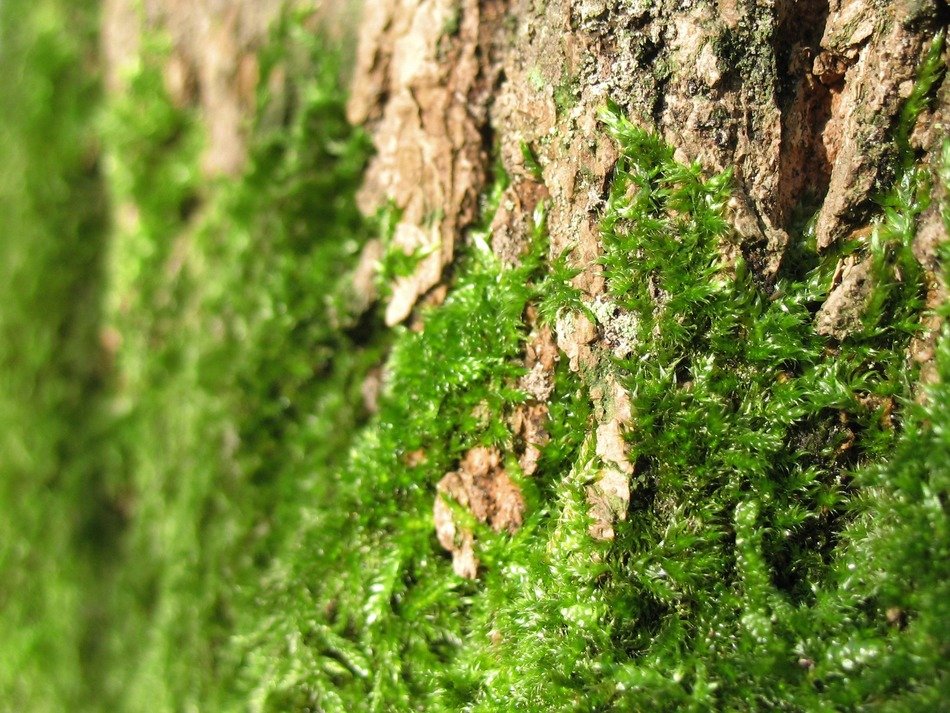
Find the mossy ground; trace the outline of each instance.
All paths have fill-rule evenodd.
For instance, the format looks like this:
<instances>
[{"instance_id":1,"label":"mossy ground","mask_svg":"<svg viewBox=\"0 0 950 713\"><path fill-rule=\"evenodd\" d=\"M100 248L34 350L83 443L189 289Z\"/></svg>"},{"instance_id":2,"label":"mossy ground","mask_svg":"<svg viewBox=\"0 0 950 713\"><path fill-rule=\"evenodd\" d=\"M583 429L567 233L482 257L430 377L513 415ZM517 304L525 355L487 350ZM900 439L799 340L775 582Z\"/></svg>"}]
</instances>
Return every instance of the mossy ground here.
<instances>
[{"instance_id":1,"label":"mossy ground","mask_svg":"<svg viewBox=\"0 0 950 713\"><path fill-rule=\"evenodd\" d=\"M950 469L950 335L941 338L935 359L942 378L921 407L905 352L920 319L923 290L908 246L929 192L926 174L902 163L873 239L841 247L873 257L879 287L861 329L839 345L815 333L812 322L840 255L816 256L804 230L799 252L773 294L763 294L740 264L723 266L720 247L731 235L723 214L731 179L675 163L671 149L609 110L601 118L623 152L601 223L609 298L637 319L633 353L611 365L631 394L635 424L628 438L636 470L630 511L609 544L591 539L584 488L599 468L591 441L593 374L573 375L562 359L550 403L550 441L533 478L521 478L513 456L506 465L526 494L526 524L512 536L476 524L483 575L475 582L457 579L431 525L435 484L474 445L513 446L506 418L526 396L516 389L531 303L549 323L563 310L584 309L565 256L547 264L543 210L536 217L535 248L518 269L505 268L490 252L485 233L506 178L485 198L480 227L467 235L443 304L424 310L422 331L384 329L378 311L345 319L347 281L363 243L382 230L358 217L353 198L368 151L366 139L345 125L335 60L290 17L264 55L263 72L284 60L295 83L280 125L259 123L248 169L242 178L208 186L198 176L199 124L164 98L155 42L125 98L95 117L95 88L76 68L89 42L64 42L78 10L43 2L4 6L4 50L35 58L24 81L11 81L23 120L5 123L2 146L29 181L4 184L5 224L2 324L2 544L0 706L10 710L109 709L148 710L937 710L946 685L950 537L945 510ZM137 206L137 216L105 232L101 165L113 204ZM376 414L367 413L360 392L366 374L382 363L386 379ZM19 45L5 42L14 13L33 18ZM113 357L96 344L102 327L120 338Z\"/></svg>"}]
</instances>

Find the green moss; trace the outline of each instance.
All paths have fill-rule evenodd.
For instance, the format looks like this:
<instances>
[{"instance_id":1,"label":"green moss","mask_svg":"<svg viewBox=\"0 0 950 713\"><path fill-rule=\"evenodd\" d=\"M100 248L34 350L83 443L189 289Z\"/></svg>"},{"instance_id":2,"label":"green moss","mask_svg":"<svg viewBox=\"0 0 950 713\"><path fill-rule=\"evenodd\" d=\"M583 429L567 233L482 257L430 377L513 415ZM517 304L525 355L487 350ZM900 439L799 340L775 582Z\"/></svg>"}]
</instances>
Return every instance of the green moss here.
<instances>
[{"instance_id":1,"label":"green moss","mask_svg":"<svg viewBox=\"0 0 950 713\"><path fill-rule=\"evenodd\" d=\"M543 170L534 152L531 147L525 140L520 141L520 150L523 160L525 166L532 176L538 182L543 182L543 178L542 174Z\"/></svg>"},{"instance_id":2,"label":"green moss","mask_svg":"<svg viewBox=\"0 0 950 713\"><path fill-rule=\"evenodd\" d=\"M423 332L398 334L387 368L388 386L378 417L355 441L348 465L338 472L331 510L315 506L310 527L286 557L281 592L271 606L280 611L254 637L257 664L268 672L258 694L273 710L302 694L330 710L352 706L476 710L727 709L849 707L884 697L891 702L936 700L943 678L936 648L924 655L943 615L938 582L947 574L933 564L948 545L944 536L906 546L916 564L897 566L888 538L910 536L901 523L941 517L913 490L946 469L911 454L908 439L937 437L921 414L901 408L912 392L903 359L907 321L920 310L913 298L882 312L875 326L837 346L813 332L812 313L827 289L831 258L816 257L812 272L785 280L774 298L760 294L741 264L726 272L719 262L719 247L730 231L720 212L729 194L729 174L705 180L696 166L678 166L669 147L610 111L603 117L623 152L602 224L604 265L612 300L636 315L640 331L635 353L612 367L628 384L636 415L629 442L637 468L632 507L611 545L590 540L584 487L595 476L590 399L576 377L560 364L552 407L552 437L535 480L524 481L530 512L524 528L511 538L479 529L484 575L477 584L457 580L432 537L430 514L434 483L475 443L512 446L503 416L521 399L511 387L524 337L520 314L528 302L539 298L545 317L582 305L564 255L542 274L533 255L519 271L502 270L477 236L444 305L425 313ZM912 623L900 631L886 619L896 605ZM334 613L302 628L298 617L311 610ZM886 481L897 471L912 471L901 484ZM316 585L327 570L337 579ZM288 650L285 641L311 642ZM305 593L291 585L308 581Z\"/></svg>"},{"instance_id":3,"label":"green moss","mask_svg":"<svg viewBox=\"0 0 950 713\"><path fill-rule=\"evenodd\" d=\"M547 84L538 66L534 66L528 71L527 79L529 83L535 90L539 92L543 91Z\"/></svg>"},{"instance_id":4,"label":"green moss","mask_svg":"<svg viewBox=\"0 0 950 713\"><path fill-rule=\"evenodd\" d=\"M563 115L576 105L580 95L579 82L579 78L565 73L561 76L561 81L554 89L553 98L559 115Z\"/></svg>"},{"instance_id":5,"label":"green moss","mask_svg":"<svg viewBox=\"0 0 950 713\"><path fill-rule=\"evenodd\" d=\"M496 174L477 226L462 238L444 304L420 310L420 329L383 329L378 307L339 321L345 280L368 238L392 239L393 210L374 226L359 217L354 198L368 152L366 138L346 125L337 65L299 17L287 16L263 56L263 74L286 61L291 94L264 104L247 172L237 180L204 185L195 169L201 138L190 114L175 109L161 91L159 45L104 124L115 197L138 207L138 219L120 224L110 258L107 318L122 338L105 433L92 449L105 497L126 523L109 550L112 569L81 566L60 577L55 566L72 559L74 528L57 524L84 491L88 469L70 475L62 504L21 517L23 496L0 501L33 534L48 526L40 578L8 578L45 594L46 630L31 629L27 604L16 609L3 659L39 686L47 651L66 673L46 697L18 686L13 702L87 702L112 710L706 710L937 709L944 691L950 543L945 510L950 464L950 333L938 341L936 364L942 378L920 406L904 353L921 317L921 277L908 247L932 189L910 161L888 194L872 238L820 256L805 235L773 294L761 294L742 263L722 265L723 246L734 238L724 215L731 179L675 162L672 149L610 108L601 117L621 153L600 225L609 302L587 305L565 251L549 261L543 205L536 214L532 248L519 267L507 269L490 251L487 231L507 180ZM547 443L532 478L519 473L508 416L528 397L517 389L532 305L548 324L572 310L605 323L621 309L631 353L621 360L603 354L598 369L579 378L562 359L555 371ZM476 524L480 580L459 580L434 536L432 508L436 485L471 446L496 445L526 497L526 523L513 535ZM628 389L635 416L627 438L635 468L631 506L612 543L591 539L586 489L601 470L592 436L598 415L589 388L608 371ZM875 261L876 289L863 327L839 344L814 332L813 316L826 295L838 256L858 251ZM35 442L8 437L26 387L1 400L6 443ZM362 402L363 381L381 367L383 387L374 414ZM94 640L96 664L81 668L76 640ZM94 617L81 620L84 605L51 606L71 597L95 600ZM938 180L950 184L950 142ZM68 442L61 414L51 444ZM51 398L49 410L77 400Z\"/></svg>"},{"instance_id":6,"label":"green moss","mask_svg":"<svg viewBox=\"0 0 950 713\"><path fill-rule=\"evenodd\" d=\"M377 274L377 282L384 294L389 291L394 280L401 277L405 277L412 274L418 265L430 252L422 248L417 248L411 253L407 253L393 242L396 228L401 218L402 212L393 204L389 204L380 211L377 217L378 231L383 247L383 254Z\"/></svg>"},{"instance_id":7,"label":"green moss","mask_svg":"<svg viewBox=\"0 0 950 713\"><path fill-rule=\"evenodd\" d=\"M297 19L287 18L279 28L262 64L264 73L283 63L292 80L281 122L260 124L246 173L239 179L205 186L197 213L184 213L180 207L191 197L200 141L189 116L171 107L160 82L161 51L146 54L129 93L111 108L106 137L114 157L113 187L119 200L136 205L139 219L115 236L109 317L123 340L117 358L119 381L114 407L119 415L111 445L119 460L112 475L116 497L131 504L130 521L122 543L124 559L112 596L108 646L117 675L105 681L102 699L130 709L223 708L242 698L243 688L221 684L236 677L241 655L229 642L241 617L253 610L259 581L279 545L300 527L298 502L312 496L314 468L331 468L345 456L349 437L366 415L359 405L362 378L378 361L387 342L374 313L340 330L331 316L342 299L340 275L352 267L371 229L359 216L353 196L368 154L366 138L346 125L337 63ZM261 116L273 116L265 102Z\"/></svg>"},{"instance_id":8,"label":"green moss","mask_svg":"<svg viewBox=\"0 0 950 713\"><path fill-rule=\"evenodd\" d=\"M97 680L104 674L98 635L103 621L102 597L115 556L111 538L121 521L105 491L104 366L98 333L108 217L95 121L100 91L91 71L98 14L95 2L8 1L0 4L0 239L0 640L0 709L24 711L50 711L94 705Z\"/></svg>"},{"instance_id":9,"label":"green moss","mask_svg":"<svg viewBox=\"0 0 950 713\"><path fill-rule=\"evenodd\" d=\"M913 167L914 158L910 143L910 136L919 115L930 103L935 85L939 85L946 71L946 66L941 56L944 47L945 31L941 30L933 39L918 71L918 76L910 95L905 102L900 113L894 141L901 156L901 168L906 171Z\"/></svg>"},{"instance_id":10,"label":"green moss","mask_svg":"<svg viewBox=\"0 0 950 713\"><path fill-rule=\"evenodd\" d=\"M462 10L460 5L456 4L451 8L450 13L443 25L442 30L442 35L447 36L453 36L458 33L461 25Z\"/></svg>"},{"instance_id":11,"label":"green moss","mask_svg":"<svg viewBox=\"0 0 950 713\"><path fill-rule=\"evenodd\" d=\"M570 266L568 260L571 250L567 248L551 261L549 272L542 283L540 291L540 299L538 305L540 315L545 322L553 326L562 310L566 310L589 313L589 309L583 304L581 291L572 285L571 280L579 274L582 270Z\"/></svg>"}]
</instances>

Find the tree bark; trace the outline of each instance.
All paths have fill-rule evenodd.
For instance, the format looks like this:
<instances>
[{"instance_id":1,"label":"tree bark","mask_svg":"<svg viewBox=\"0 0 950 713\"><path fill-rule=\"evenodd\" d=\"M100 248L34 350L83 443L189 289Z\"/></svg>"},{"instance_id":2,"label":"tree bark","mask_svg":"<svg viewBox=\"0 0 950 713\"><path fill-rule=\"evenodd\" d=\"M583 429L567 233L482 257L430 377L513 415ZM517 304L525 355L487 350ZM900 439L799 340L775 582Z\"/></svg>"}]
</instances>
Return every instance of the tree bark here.
<instances>
[{"instance_id":1,"label":"tree bark","mask_svg":"<svg viewBox=\"0 0 950 713\"><path fill-rule=\"evenodd\" d=\"M387 315L391 324L406 318L417 298L438 284L490 178L490 157L497 154L513 182L510 192L521 214L543 195L551 197L551 256L571 245L582 272L576 283L593 297L604 288L595 259L600 254L595 224L616 152L596 120L597 111L608 99L618 103L638 124L659 132L684 162L697 160L708 173L735 168L736 196L731 208L742 251L763 285L774 280L789 243L788 230L798 207L817 208L817 244L823 250L865 225L873 209L872 195L883 184L897 118L925 52L946 18L946 7L939 2L705 1L685 9L677 2L550 2L491 0L388 0L366 4L349 118L371 127L377 150L363 196L365 210L372 211L392 200L402 212L396 239L405 249L438 247L413 275L396 285ZM933 112L923 115L914 134L919 150L934 150L947 114L946 89ZM522 225L497 226L494 237L498 254L507 258L525 238ZM521 143L531 146L542 167L540 181L525 167Z\"/></svg>"},{"instance_id":2,"label":"tree bark","mask_svg":"<svg viewBox=\"0 0 950 713\"><path fill-rule=\"evenodd\" d=\"M408 254L424 255L411 275L394 278L386 311L388 325L411 319L416 304L440 299L457 249L478 214L479 197L490 187L495 156L510 179L491 225L491 248L504 263L516 263L530 246L533 212L541 200L548 206L549 260L569 249L585 304L607 309L598 223L618 153L597 119L599 109L612 100L637 124L661 135L682 163L698 162L706 174L734 170L734 194L728 209L736 240L723 248L728 263L741 254L756 283L768 293L781 275L786 254L802 239L802 214L811 214L818 250L828 251L850 236L866 234L876 209L875 197L894 180L895 132L921 63L947 17L946 6L934 0L881 2L834 0L707 1L685 5L672 0L621 2L606 0L387 0L365 4L349 112L350 121L369 127L376 149L360 200L367 215L392 204L400 211L392 245ZM622 515L632 468L626 460L623 432L630 422L630 401L608 367L617 341L581 315L559 319L554 334L534 329L525 366L537 372L535 353L549 351L552 337L574 371L602 374L590 387L599 423L595 434L597 455L611 470L589 494L595 536L612 537L611 519ZM837 283L815 319L817 332L841 340L860 323L861 304L868 299L870 260L848 259L841 263ZM926 272L931 307L946 296L937 271L936 248L946 237L936 202L922 217L915 251ZM909 137L923 164L935 164L948 116L948 90L944 84L932 109L922 113ZM528 410L519 409L512 427L542 423L548 412L541 400ZM925 367L933 352L931 335L916 340L911 352ZM457 572L473 576L471 547L454 552ZM437 502L436 529L452 528ZM461 476L451 472L439 487L446 489ZM470 502L472 492L451 492L458 501Z\"/></svg>"},{"instance_id":3,"label":"tree bark","mask_svg":"<svg viewBox=\"0 0 950 713\"><path fill-rule=\"evenodd\" d=\"M334 567L358 567L361 577L344 573L345 586L368 587L346 600L351 608L365 593L366 606L337 615L337 593L306 587L307 607L277 613L288 618L287 628L260 623L274 639L261 661L290 672L279 682L269 668L259 689L277 693L306 691L307 701L318 701L326 681L360 700L373 688L376 704L384 702L386 679L413 678L413 686L429 677L429 669L406 664L425 645L450 638L428 633L403 646L416 622L404 620L392 629L374 628L380 617L406 616L390 602L412 556L386 538L409 522L413 535L430 527L429 497L434 500L431 513L437 542L451 553L455 575L474 579L481 574L475 520L497 532L516 533L532 516L529 490L520 488L533 476L558 490L543 513L547 534L532 541L530 555L558 575L553 581L525 587L519 600L485 576L482 602L519 606L539 602L563 618L508 630L466 625L457 629L467 637L464 645L483 652L462 663L497 658L517 665L517 658L534 646L557 646L541 634L561 637L569 624L578 643L586 637L577 632L609 626L606 606L600 620L584 618L561 604L587 596L585 577L592 580L605 552L595 540L622 544L642 516L659 541L694 514L680 540L683 553L696 548L703 555L689 565L701 584L725 577L729 596L696 589L687 577L672 588L663 605L676 622L693 606L689 627L712 634L718 605L733 607L734 623L748 651L727 642L710 644L702 656L728 656L740 649L735 666L749 666L776 618L793 616L765 599L789 570L795 598L816 593L839 550L835 548L850 506L838 492L852 493L852 474L865 468L858 415L899 439L901 401L917 393L901 382L905 345L910 342L908 358L920 364L922 381L935 379L933 366L939 318L924 311L924 328L911 339L912 327L891 330L898 343L860 342L846 362L848 336L863 328L862 317L873 288L875 266L869 245L881 212L880 199L900 177L916 171L932 179L919 181L933 199L928 207L903 213L912 216L913 253L922 268L927 307L947 304L947 289L941 274L940 247L948 238L943 214L945 179L935 177L942 161L950 116L950 86L939 73L912 125L905 107L917 97L919 70L938 43L950 16L944 0L698 0L688 3L671 0L374 0L363 3L348 109L349 121L366 129L376 147L357 201L367 217L388 212L392 231L359 247L359 242L307 234L303 242L355 245L348 254L358 265L340 280L347 304L308 302L302 320L324 320L334 329L352 328L354 349L367 332L373 340L383 331L375 311L379 283L386 272L383 317L388 326L406 325L371 354L373 359L393 342L395 359L346 371L346 385L364 380L362 394L371 438L356 440L352 456L341 477L357 495L338 504L333 498L310 506L349 513L394 496L401 506L398 482L422 498L404 500L414 509L384 522L382 533L356 532L350 542L348 530L307 531L306 537L343 537L354 550L373 555L344 562L320 551L314 566L287 567L280 586L297 590L302 572L335 575ZM662 326L672 332L692 318L692 296L662 325L650 312L660 313L671 292L653 278L658 258L639 274L642 301L623 304L608 288L618 262L635 266L639 249L616 248L602 225L612 186L624 186L636 157L624 156L604 124L602 108L613 104L637 126L655 133L674 149L678 164L695 164L705 176L733 171L725 218L729 226L727 238L707 226L703 228L721 254L718 264L707 255L707 244L701 244L702 266L681 271L691 282L698 274L714 292L723 273L702 272L712 262L737 281L716 296L720 329L716 351L712 350L713 317L688 324L693 342L703 342L703 352L690 346L649 363L658 368L643 391L681 394L695 420L683 419L663 446L662 475L668 480L666 496L683 499L684 510L667 503L653 507L650 478L661 468L634 454L641 443L664 443L666 414L652 414L650 397L639 395L629 366L653 361ZM207 175L239 175L246 162L247 120L253 110L259 73L257 54L269 23L294 0L224 2L172 0L107 0L104 36L111 91L123 92L123 68L138 55L142 27L167 33L172 47L164 66L165 90L175 104L199 108L208 136L202 166ZM547 278L532 277L508 318L518 324L506 324L512 347L477 355L486 371L517 354L525 369L504 371L505 396L490 414L486 393L503 381L501 376L442 409L456 373L465 371L471 350L467 344L442 362L442 346L458 347L470 333L481 329L478 343L499 341L494 322L472 328L472 312L482 317L486 291L460 312L451 295L463 294L474 265L485 267L493 288L508 278L502 300L508 299L512 272L497 267L520 265L539 241L538 213L544 212ZM339 651L328 643L326 673L313 664L318 658L303 659L287 648L284 631L301 632L300 641L308 641L315 611L340 629L333 635L355 651L365 651L382 673L363 675L363 664L341 674ZM665 236L709 207L710 222L719 225L719 198L697 198L684 218L675 200L666 198L678 188L676 177L641 195L631 181L627 204L644 194L660 206L644 211L645 219L661 226L650 237L659 255L667 256ZM848 654L826 663L788 638L765 655L774 660L755 690L767 690L777 665L789 669L808 696L822 692L806 680L818 663L826 683L840 677L846 687L853 663ZM794 264L810 240L826 268L837 265L823 301L800 295L789 336L782 333L781 311L789 311L780 291L803 272ZM581 302L552 315L543 312L539 295L564 256L576 274L571 280ZM771 475L798 459L803 479L820 469L824 481L800 504L798 489L772 501ZM799 414L796 390L785 389L787 411L779 428L770 429L771 412L754 410L788 382L819 394L848 392L838 400L816 398ZM755 329L748 325L766 314L771 320L770 332L758 341L795 341L795 348L775 349L782 357L751 357L741 341ZM603 688L604 700L623 700L624 680L650 682L647 677L620 678L617 667L601 688L601 660L595 657L583 664L586 689ZM855 594L842 585L843 600L818 611L807 601L793 603L795 620L812 617L820 628L841 612L856 611ZM808 380L802 372L889 371L880 391L851 384L846 377ZM776 511L800 505L814 529L784 544ZM711 680L706 696L738 670L727 667L706 682L705 662L699 660L694 678L682 686L684 695L696 693ZM568 670L566 665L548 678L547 659L537 659L525 667L534 677L526 688L567 686L554 680ZM558 431L571 442L571 462L545 463L545 444L557 445ZM917 536L912 525L901 531L891 525L905 510L882 511L882 538ZM508 695L512 678L502 665L481 683L499 695ZM656 681L681 674L682 667L664 662L643 667ZM714 398L701 398L699 360L708 356L717 378L705 377ZM895 604L873 626L902 627L908 615ZM333 19L342 6L327 0L322 23L346 35L345 22ZM897 556L883 547L872 566L892 567L891 578L907 574L895 566ZM554 404L574 397L583 407L577 420ZM498 260L460 262L459 256L467 251L486 257L486 242ZM617 580L630 574L626 551L617 553ZM800 551L811 557L807 575L793 574ZM425 598L415 611L437 606L425 587L410 595ZM872 562L858 532L859 545L847 556ZM628 598L654 606L654 593L633 591ZM397 269L380 268L393 253L406 258ZM442 682L423 681L429 695L444 694ZM694 469L688 489L674 482L681 472ZM728 480L735 470L737 477L727 493L711 480ZM719 195L716 181L705 182L702 196ZM451 327L438 331L438 313L451 315ZM900 266L888 264L890 281L901 283ZM747 442L732 444L732 429L742 427ZM733 320L731 304L755 304ZM486 216L487 197L500 194L496 210ZM323 260L314 270L338 271L334 260ZM816 650L837 647L843 640L836 634ZM762 479L761 490L749 494L746 480ZM400 689L394 683L387 694L409 696L412 686ZM898 357L887 361L861 355L879 351ZM916 321L919 307L915 291L908 310ZM428 371L436 358L441 367L441 382ZM739 264L745 265L752 282L739 282ZM487 434L492 417L505 435ZM704 498L716 503L717 510L698 508ZM419 423L405 417L407 413L428 413ZM665 156L662 168L676 175L672 161ZM136 212L117 205L117 219ZM882 458L876 441L867 458ZM776 535L766 556L763 537ZM399 349L419 337L416 351ZM862 251L844 248L853 241L862 241ZM304 670L314 678L303 684L297 673ZM426 556L424 537L412 541ZM719 570L707 564L714 557L723 559ZM406 661L385 657L405 650ZM721 412L735 419L713 423ZM317 369L311 378L321 383L325 375ZM584 546L572 541L577 526ZM447 300L443 310L423 309ZM478 424L455 439L469 421ZM302 172L325 169L304 163ZM305 403L299 413L310 414L312 403ZM304 644L316 653L324 643ZM731 691L722 701L743 699ZM563 664L575 654L553 657ZM292 620L305 610L305 624ZM270 81L282 81L280 72L272 72ZM800 280L794 288L812 294ZM949 56L945 47L940 61L946 66ZM435 332L441 343L424 341ZM912 554L923 562L925 548ZM781 465L767 462L780 453ZM743 462L729 452L734 444ZM892 684L881 677L880 691ZM804 332L808 347L797 345ZM406 575L405 593L414 588ZM366 519L377 527L384 518ZM417 397L432 383L432 393ZM654 145L641 137L640 147ZM668 576L659 568L656 580ZM296 550L286 561L295 564Z\"/></svg>"}]
</instances>

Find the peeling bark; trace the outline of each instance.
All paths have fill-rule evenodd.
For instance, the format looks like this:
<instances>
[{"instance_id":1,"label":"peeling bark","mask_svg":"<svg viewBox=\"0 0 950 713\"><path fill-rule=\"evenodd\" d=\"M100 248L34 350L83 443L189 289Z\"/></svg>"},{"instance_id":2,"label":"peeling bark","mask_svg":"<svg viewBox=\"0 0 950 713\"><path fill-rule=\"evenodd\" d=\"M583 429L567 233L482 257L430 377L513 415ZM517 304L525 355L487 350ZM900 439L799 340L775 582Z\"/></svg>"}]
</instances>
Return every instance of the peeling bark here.
<instances>
[{"instance_id":1,"label":"peeling bark","mask_svg":"<svg viewBox=\"0 0 950 713\"><path fill-rule=\"evenodd\" d=\"M888 142L902 103L909 95L926 46L935 34L936 5L909 1L889 3L879 7L861 0L847 4L833 2L812 71L822 83L829 74L840 89L832 95L831 110L823 135L831 166L828 188L818 215L816 232L819 248L827 248L859 224L867 212L869 200L884 167Z\"/></svg>"},{"instance_id":2,"label":"peeling bark","mask_svg":"<svg viewBox=\"0 0 950 713\"><path fill-rule=\"evenodd\" d=\"M854 256L845 259L838 272L840 279L836 276L833 280L835 284L828 297L816 316L815 328L818 333L841 340L861 328L861 318L871 296L873 285L872 263L869 259L858 261Z\"/></svg>"},{"instance_id":3,"label":"peeling bark","mask_svg":"<svg viewBox=\"0 0 950 713\"><path fill-rule=\"evenodd\" d=\"M349 108L350 120L371 125L377 155L370 166L360 200L364 212L372 213L391 203L401 212L393 240L397 250L424 255L411 275L395 279L385 321L392 326L408 317L418 299L441 281L443 268L451 262L458 234L475 219L479 196L487 181L489 147L486 143L487 111L499 74L494 56L495 38L506 10L506 3L466 0L460 5L452 0L390 0L367 4Z\"/></svg>"},{"instance_id":4,"label":"peeling bark","mask_svg":"<svg viewBox=\"0 0 950 713\"><path fill-rule=\"evenodd\" d=\"M520 491L503 468L501 453L495 449L476 447L468 452L456 470L448 473L439 481L434 507L434 519L437 536L441 545L453 554L453 569L460 577L473 578L477 575L478 560L475 554L473 530L457 520L449 503L454 502L470 511L477 521L487 524L497 532L515 532L523 522L524 500Z\"/></svg>"}]
</instances>

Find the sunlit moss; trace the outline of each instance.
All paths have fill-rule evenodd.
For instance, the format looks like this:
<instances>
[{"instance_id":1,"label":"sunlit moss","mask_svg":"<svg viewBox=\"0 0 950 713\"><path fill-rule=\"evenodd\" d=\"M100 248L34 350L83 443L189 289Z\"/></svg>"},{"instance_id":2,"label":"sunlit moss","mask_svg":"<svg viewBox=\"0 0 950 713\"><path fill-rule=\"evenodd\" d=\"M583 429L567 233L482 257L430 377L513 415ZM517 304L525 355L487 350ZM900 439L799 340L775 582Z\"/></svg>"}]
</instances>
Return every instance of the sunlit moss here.
<instances>
[{"instance_id":1,"label":"sunlit moss","mask_svg":"<svg viewBox=\"0 0 950 713\"><path fill-rule=\"evenodd\" d=\"M851 706L877 699L934 701L942 684L939 656L920 643L940 636L939 555L947 546L935 512L921 497L918 480L943 479L941 461L921 462L908 442L933 437L926 418L907 407L912 381L903 352L921 308L914 284L889 293L872 326L838 344L814 332L813 315L828 290L836 256L813 256L811 272L790 276L770 295L760 294L741 263L723 266L720 247L731 237L722 209L729 195L729 174L705 179L697 167L678 165L666 145L610 110L602 117L623 151L602 223L605 274L612 299L639 317L636 352L615 364L633 398L635 421L629 439L636 470L632 509L609 546L590 539L583 486L596 459L585 436L593 427L587 390L562 362L552 403L552 439L529 493L529 516L523 531L512 537L479 531L485 568L478 584L457 580L433 538L430 515L434 484L476 442L510 446L504 415L520 398L510 387L524 336L521 310L535 300L549 322L562 310L585 308L564 255L546 271L536 266L537 250L523 267L506 271L475 237L473 250L462 260L445 304L425 312L422 332L397 334L386 369L388 386L379 415L353 442L349 463L336 473L333 507L313 506L312 524L285 558L275 610L333 612L317 624L276 613L255 636L254 664L269 672L255 694L263 709L275 710L305 691L330 711L368 701L371 709L402 708L490 710L743 709ZM878 235L887 236L918 214L896 187ZM911 545L903 524L929 518L934 538ZM894 606L915 623L901 629L892 623ZM894 556L919 550L916 564L897 565ZM309 639L310 647L287 649L284 641ZM905 486L886 478L905 471ZM323 626L344 640L331 644Z\"/></svg>"},{"instance_id":2,"label":"sunlit moss","mask_svg":"<svg viewBox=\"0 0 950 713\"><path fill-rule=\"evenodd\" d=\"M547 325L572 310L598 314L574 286L568 251L549 259L543 204L535 214L531 248L519 266L507 267L491 253L487 232L507 178L497 173L477 225L461 237L443 304L419 308L413 327L384 328L379 307L339 320L345 280L367 239L391 237L392 220L375 225L359 216L354 199L369 150L366 137L346 125L337 63L298 17L287 16L261 57L263 76L283 62L293 80L288 97L259 96L263 109L244 176L210 186L198 180L199 125L163 95L157 45L103 124L113 195L137 207L136 219L119 225L109 270L108 319L121 338L102 459L109 501L122 516L114 561L94 592L100 612L101 680L84 684L102 708L140 710L798 710L937 707L943 690L950 552L945 506L950 470L950 334L938 341L936 365L942 377L919 406L905 348L921 323L922 279L909 247L934 180L950 183L950 143L938 179L931 179L908 154L869 236L821 256L802 234L798 255L770 294L760 292L741 260L725 263L731 177L676 162L672 148L610 107L600 117L621 153L599 225L609 302L628 315L630 354L602 357L631 396L634 418L627 437L634 469L630 509L611 543L591 539L585 487L598 473L591 388L602 373L573 374L564 358L556 365L546 446L532 478L518 470L508 416L528 397L517 389L533 306ZM476 525L481 567L478 581L460 580L434 537L432 509L436 483L472 446L498 446L526 498L525 523L514 535ZM829 291L837 260L847 254L875 260L876 287L860 328L838 342L815 332L814 315ZM363 382L378 372L383 385L376 404L364 404ZM921 108L933 83L931 62L912 96ZM384 282L413 268L396 257L382 268ZM541 176L530 148L522 147L527 170Z\"/></svg>"}]
</instances>

